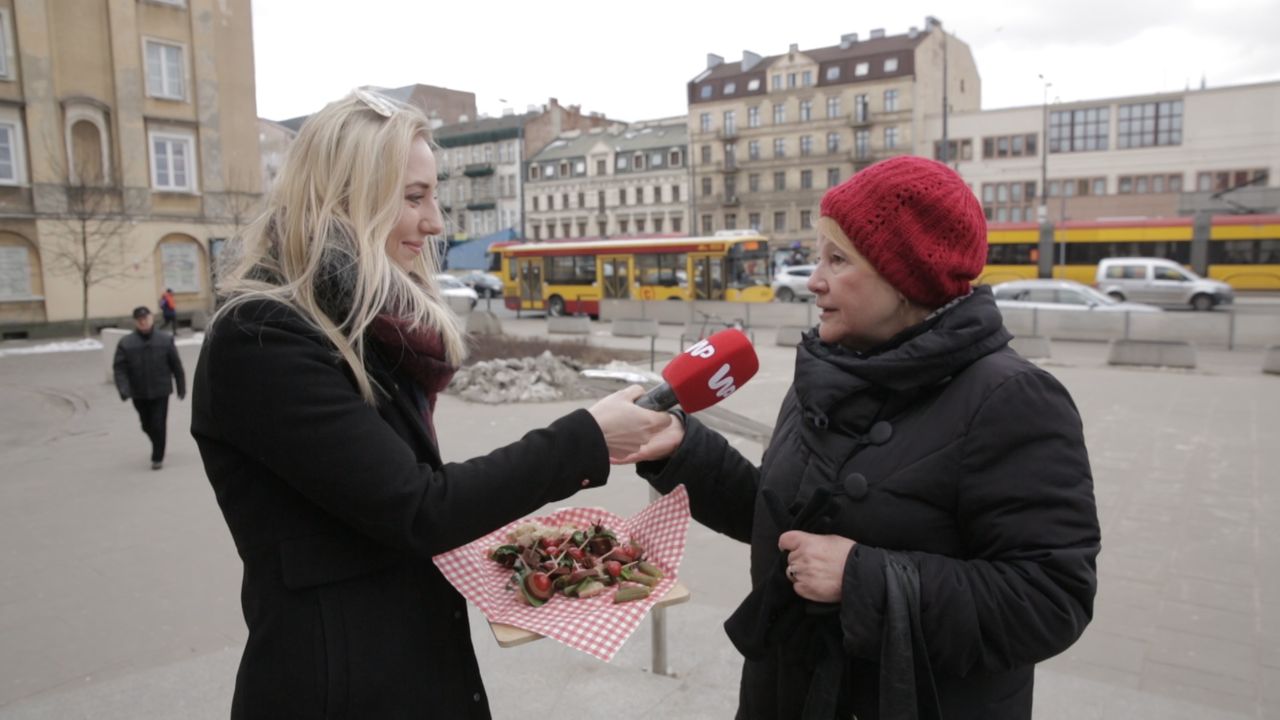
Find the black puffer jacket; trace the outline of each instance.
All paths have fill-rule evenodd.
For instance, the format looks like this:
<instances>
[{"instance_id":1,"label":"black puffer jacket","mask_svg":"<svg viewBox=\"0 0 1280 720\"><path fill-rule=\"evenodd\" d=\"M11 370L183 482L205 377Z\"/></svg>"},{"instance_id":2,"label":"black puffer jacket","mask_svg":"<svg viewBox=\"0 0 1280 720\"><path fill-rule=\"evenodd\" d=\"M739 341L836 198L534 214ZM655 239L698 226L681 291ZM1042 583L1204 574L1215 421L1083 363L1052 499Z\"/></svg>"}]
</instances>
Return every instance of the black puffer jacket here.
<instances>
[{"instance_id":1,"label":"black puffer jacket","mask_svg":"<svg viewBox=\"0 0 1280 720\"><path fill-rule=\"evenodd\" d=\"M172 334L154 328L148 335L135 331L120 339L113 361L114 381L122 398L154 399L168 396L173 393L175 382L179 397L184 397L186 393L185 373Z\"/></svg>"},{"instance_id":2,"label":"black puffer jacket","mask_svg":"<svg viewBox=\"0 0 1280 720\"><path fill-rule=\"evenodd\" d=\"M882 350L864 356L821 343L811 331L798 350L794 384L786 397L762 467L757 468L694 418L688 418L685 441L667 462L642 464L639 471L663 492L683 482L689 490L693 516L707 526L751 545L752 586L763 590L779 570L778 524L761 494L766 489L794 514L819 492L832 494L821 515L809 520L809 531L842 535L858 542L846 563L841 603L825 614L811 603L803 626L770 636L768 627L758 628L758 637L770 638L767 651L744 663L738 718L799 718L809 696L816 649L835 646L842 678L836 700L838 717L882 718L880 663L886 608L887 551L918 568L921 615L919 635L932 666L943 718L1030 718L1034 664L1064 650L1077 639L1091 618L1100 538L1089 463L1077 410L1058 380L1007 348L1008 336L988 289L981 288L946 312L895 339Z\"/></svg>"}]
</instances>

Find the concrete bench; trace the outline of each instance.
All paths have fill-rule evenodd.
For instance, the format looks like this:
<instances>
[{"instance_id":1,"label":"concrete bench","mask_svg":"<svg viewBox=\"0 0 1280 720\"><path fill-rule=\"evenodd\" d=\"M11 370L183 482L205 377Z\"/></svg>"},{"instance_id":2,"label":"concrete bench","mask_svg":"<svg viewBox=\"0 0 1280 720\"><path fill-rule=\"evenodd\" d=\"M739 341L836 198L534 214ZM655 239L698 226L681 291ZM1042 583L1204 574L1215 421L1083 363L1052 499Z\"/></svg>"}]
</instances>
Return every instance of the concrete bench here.
<instances>
[{"instance_id":1,"label":"concrete bench","mask_svg":"<svg viewBox=\"0 0 1280 720\"><path fill-rule=\"evenodd\" d=\"M1112 340L1109 345L1108 365L1152 366L1193 369L1197 366L1195 346L1188 342L1182 341Z\"/></svg>"},{"instance_id":2,"label":"concrete bench","mask_svg":"<svg viewBox=\"0 0 1280 720\"><path fill-rule=\"evenodd\" d=\"M1039 336L1015 336L1010 342L1010 347L1023 357L1029 359L1047 359L1051 357L1051 346L1049 337Z\"/></svg>"},{"instance_id":3,"label":"concrete bench","mask_svg":"<svg viewBox=\"0 0 1280 720\"><path fill-rule=\"evenodd\" d=\"M547 318L547 331L550 333L587 335L591 333L591 328L590 319L585 316L553 316Z\"/></svg>"},{"instance_id":4,"label":"concrete bench","mask_svg":"<svg viewBox=\"0 0 1280 720\"><path fill-rule=\"evenodd\" d=\"M618 319L611 322L611 335L618 337L656 337L658 333L658 322L654 319Z\"/></svg>"},{"instance_id":5,"label":"concrete bench","mask_svg":"<svg viewBox=\"0 0 1280 720\"><path fill-rule=\"evenodd\" d=\"M1280 375L1280 345L1271 345L1266 348L1264 352L1262 371L1265 373Z\"/></svg>"},{"instance_id":6,"label":"concrete bench","mask_svg":"<svg viewBox=\"0 0 1280 720\"><path fill-rule=\"evenodd\" d=\"M809 327L797 326L780 326L777 330L775 342L776 346L790 347L794 347L800 344L803 334L809 330Z\"/></svg>"},{"instance_id":7,"label":"concrete bench","mask_svg":"<svg viewBox=\"0 0 1280 720\"><path fill-rule=\"evenodd\" d=\"M468 334L481 335L502 335L502 326L500 320L494 313L487 311L477 311L466 314L466 331Z\"/></svg>"},{"instance_id":8,"label":"concrete bench","mask_svg":"<svg viewBox=\"0 0 1280 720\"><path fill-rule=\"evenodd\" d=\"M654 370L656 355L656 338L659 332L657 319L618 319L611 322L611 332L613 336L618 337L649 338L650 344L650 370Z\"/></svg>"}]
</instances>

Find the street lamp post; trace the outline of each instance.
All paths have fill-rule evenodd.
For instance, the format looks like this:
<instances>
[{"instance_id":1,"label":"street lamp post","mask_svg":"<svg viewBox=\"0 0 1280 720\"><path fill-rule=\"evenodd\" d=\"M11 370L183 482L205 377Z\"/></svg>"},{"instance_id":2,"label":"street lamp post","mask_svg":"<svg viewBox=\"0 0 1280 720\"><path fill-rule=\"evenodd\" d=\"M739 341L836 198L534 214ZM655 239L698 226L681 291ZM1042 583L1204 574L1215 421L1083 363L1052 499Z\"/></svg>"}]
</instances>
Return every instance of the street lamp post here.
<instances>
[{"instance_id":1,"label":"street lamp post","mask_svg":"<svg viewBox=\"0 0 1280 720\"><path fill-rule=\"evenodd\" d=\"M1041 177L1038 216L1038 221L1042 224L1048 222L1047 191L1047 164L1049 125L1049 119L1047 107L1048 93L1052 83L1046 80L1043 74L1038 74L1039 78L1043 84L1042 119L1041 152Z\"/></svg>"},{"instance_id":2,"label":"street lamp post","mask_svg":"<svg viewBox=\"0 0 1280 720\"><path fill-rule=\"evenodd\" d=\"M1043 258L1039 263L1041 276L1053 277L1053 237L1048 220L1048 212L1047 199L1048 194L1047 177L1047 163L1049 126L1048 103L1048 91L1052 84L1046 80L1043 74L1038 74L1039 78L1043 84L1041 152L1041 176L1038 211L1038 216L1040 240L1039 246L1041 255L1048 255L1047 268Z\"/></svg>"}]
</instances>

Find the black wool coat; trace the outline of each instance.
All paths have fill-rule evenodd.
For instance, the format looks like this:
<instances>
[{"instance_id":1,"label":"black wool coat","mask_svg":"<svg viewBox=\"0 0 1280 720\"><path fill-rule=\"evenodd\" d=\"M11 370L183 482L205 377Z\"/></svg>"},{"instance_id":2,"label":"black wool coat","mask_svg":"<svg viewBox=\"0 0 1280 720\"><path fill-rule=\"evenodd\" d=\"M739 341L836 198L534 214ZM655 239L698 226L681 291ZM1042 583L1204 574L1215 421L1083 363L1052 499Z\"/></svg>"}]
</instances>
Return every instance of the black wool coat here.
<instances>
[{"instance_id":1,"label":"black wool coat","mask_svg":"<svg viewBox=\"0 0 1280 720\"><path fill-rule=\"evenodd\" d=\"M417 391L380 352L369 352L369 367L383 391L375 408L364 403L350 371L324 337L290 309L274 302L252 301L219 318L205 340L194 379L192 428L210 481L243 563L242 606L249 633L236 681L232 718L488 718L490 712L471 643L465 601L432 564L431 556L460 545L551 502L605 482L610 468L600 428L585 410L577 410L507 446L466 462L444 464L423 420Z\"/></svg>"},{"instance_id":2,"label":"black wool coat","mask_svg":"<svg viewBox=\"0 0 1280 720\"><path fill-rule=\"evenodd\" d=\"M642 464L639 471L661 492L685 483L696 520L751 546L752 585L760 590L779 569L778 526L761 495L766 489L794 513L821 487L831 494L828 511L811 524L812 531L842 535L857 542L845 565L841 600L836 606L810 607L811 624L781 633L762 658L744 661L738 718L800 718L815 670L813 652L825 642L843 653L837 717L880 718L880 663L886 612L886 553L896 550L919 570L922 634L945 720L1031 718L1034 664L1070 647L1091 619L1100 539L1090 468L1077 409L1057 379L1007 348L1008 337L988 289L982 288L936 318L908 331L880 351L862 355L824 344L811 332L798 349L794 383L786 397L761 467L752 465L719 436L690 416L682 445L668 461Z\"/></svg>"},{"instance_id":3,"label":"black wool coat","mask_svg":"<svg viewBox=\"0 0 1280 720\"><path fill-rule=\"evenodd\" d=\"M184 397L186 393L185 373L172 334L155 328L147 335L136 330L119 340L113 360L114 381L122 398L155 399L166 397L174 392L175 382L179 397Z\"/></svg>"}]
</instances>

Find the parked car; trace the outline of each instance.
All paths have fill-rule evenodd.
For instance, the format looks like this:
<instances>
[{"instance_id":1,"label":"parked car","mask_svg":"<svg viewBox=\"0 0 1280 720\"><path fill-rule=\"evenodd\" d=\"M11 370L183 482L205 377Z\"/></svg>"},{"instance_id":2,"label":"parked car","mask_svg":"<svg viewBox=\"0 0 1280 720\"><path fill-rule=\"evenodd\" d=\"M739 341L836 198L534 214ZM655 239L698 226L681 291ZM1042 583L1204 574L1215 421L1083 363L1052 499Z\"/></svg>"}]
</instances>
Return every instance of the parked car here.
<instances>
[{"instance_id":1,"label":"parked car","mask_svg":"<svg viewBox=\"0 0 1280 720\"><path fill-rule=\"evenodd\" d=\"M804 265L793 265L781 267L775 274L772 286L775 298L779 301L786 302L812 298L813 294L807 289L807 281L812 274L816 266L811 264Z\"/></svg>"},{"instance_id":2,"label":"parked car","mask_svg":"<svg viewBox=\"0 0 1280 720\"><path fill-rule=\"evenodd\" d=\"M1161 258L1106 258L1098 264L1095 287L1115 299L1141 302L1168 307L1177 307L1208 311L1219 305L1232 304L1234 299L1233 289L1225 283L1201 277L1174 261Z\"/></svg>"},{"instance_id":3,"label":"parked car","mask_svg":"<svg viewBox=\"0 0 1280 720\"><path fill-rule=\"evenodd\" d=\"M474 289L479 297L501 297L503 293L503 282L496 276L489 273L474 271L462 275L458 278L466 285Z\"/></svg>"},{"instance_id":4,"label":"parked car","mask_svg":"<svg viewBox=\"0 0 1280 720\"><path fill-rule=\"evenodd\" d=\"M479 300L476 291L471 288L466 286L462 281L453 275L445 274L437 274L436 280L443 296L448 300L452 298L461 298L469 301L469 307L473 309Z\"/></svg>"},{"instance_id":5,"label":"parked car","mask_svg":"<svg viewBox=\"0 0 1280 720\"><path fill-rule=\"evenodd\" d=\"M991 287L997 303L1002 310L1018 308L1050 310L1113 312L1161 312L1160 308L1146 304L1118 301L1084 284L1072 280L1032 279L1001 283Z\"/></svg>"}]
</instances>

